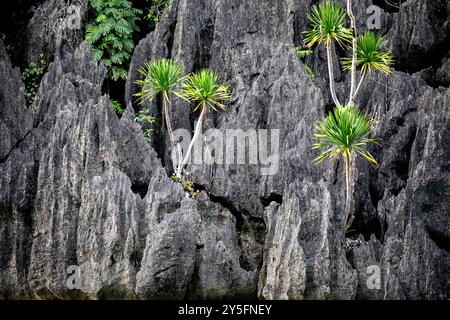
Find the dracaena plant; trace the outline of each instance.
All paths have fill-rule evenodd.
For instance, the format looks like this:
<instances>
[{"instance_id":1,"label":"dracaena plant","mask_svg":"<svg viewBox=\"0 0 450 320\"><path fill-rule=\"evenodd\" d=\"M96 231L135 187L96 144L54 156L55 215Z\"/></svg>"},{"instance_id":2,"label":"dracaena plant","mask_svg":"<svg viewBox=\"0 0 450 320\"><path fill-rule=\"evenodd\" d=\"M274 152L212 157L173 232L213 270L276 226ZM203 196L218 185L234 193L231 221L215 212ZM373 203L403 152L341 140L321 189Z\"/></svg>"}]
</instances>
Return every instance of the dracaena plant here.
<instances>
[{"instance_id":1,"label":"dracaena plant","mask_svg":"<svg viewBox=\"0 0 450 320\"><path fill-rule=\"evenodd\" d=\"M355 98L366 75L367 75L373 70L388 75L392 73L391 67L394 62L392 53L384 48L384 42L381 36L376 34L373 32L366 32L358 36L357 43L357 57L355 63L355 67L361 71L361 77L358 85L354 93ZM352 57L344 57L342 60L343 69L352 70Z\"/></svg>"},{"instance_id":2,"label":"dracaena plant","mask_svg":"<svg viewBox=\"0 0 450 320\"><path fill-rule=\"evenodd\" d=\"M329 82L331 95L333 100L336 105L341 105L336 94L334 84L334 77L332 51L334 42L346 49L352 40L352 31L345 26L346 22L346 13L345 8L342 4L327 1L321 4L313 6L312 12L308 17L312 28L304 32L305 36L304 43L307 48L311 48L317 45L325 44L327 55L327 60L329 76Z\"/></svg>"},{"instance_id":3,"label":"dracaena plant","mask_svg":"<svg viewBox=\"0 0 450 320\"><path fill-rule=\"evenodd\" d=\"M346 0L346 8L341 4L327 0L313 7L312 12L308 18L312 28L304 32L305 36L304 42L306 47L310 48L322 44L326 46L330 90L333 101L336 107L317 127L318 133L313 137L319 141L312 148L317 149L326 148L316 160L316 163L320 163L327 158L332 158L342 154L345 162L346 182L346 210L350 216L349 227L354 216L350 214L351 193L350 188L352 176L352 157L359 154L373 164L377 164L375 159L364 147L370 143L377 143L377 140L369 137L372 132L373 122L355 106L353 102L366 75L372 70L376 70L388 75L393 61L391 53L383 48L384 44L381 38L373 33L366 33L357 37L356 23L352 8L352 0ZM351 50L351 56L342 60L343 68L350 70L350 92L346 103L342 104L336 95L334 83L332 47L334 43L345 49ZM361 71L361 78L357 87L357 68ZM347 29L348 19L350 23Z\"/></svg>"},{"instance_id":4,"label":"dracaena plant","mask_svg":"<svg viewBox=\"0 0 450 320\"><path fill-rule=\"evenodd\" d=\"M321 164L324 160L342 156L345 164L346 209L348 210L351 202L351 196L352 162L355 156L359 155L374 165L378 165L377 161L366 148L370 144L378 144L378 140L371 137L373 130L374 121L354 106L340 106L335 108L331 113L316 126L318 133L314 134L315 143L312 149L323 149L323 151L315 160L316 164ZM352 214L347 225L351 225L353 218Z\"/></svg>"},{"instance_id":5,"label":"dracaena plant","mask_svg":"<svg viewBox=\"0 0 450 320\"><path fill-rule=\"evenodd\" d=\"M197 73L189 76L187 80L182 84L182 88L180 95L182 98L190 102L196 102L193 112L201 108L201 111L195 128L194 135L184 156L180 158L179 164L177 170L177 176L180 180L183 170L190 158L193 146L198 139L200 135L203 122L207 117L209 109L216 111L220 109L225 109L223 102L229 100L231 96L230 93L229 86L225 84L219 84L218 77L212 70L204 69Z\"/></svg>"},{"instance_id":6,"label":"dracaena plant","mask_svg":"<svg viewBox=\"0 0 450 320\"><path fill-rule=\"evenodd\" d=\"M185 69L183 65L177 61L166 59L161 59L146 63L139 71L143 78L144 79L136 81L136 84L140 85L142 90L136 93L137 101L141 104L147 101L153 101L158 95L161 97L163 122L165 122L171 150L171 158L174 169L176 165L176 154L175 143L171 123L170 104L170 94L173 93L178 96L179 86L186 78L183 74Z\"/></svg>"}]
</instances>

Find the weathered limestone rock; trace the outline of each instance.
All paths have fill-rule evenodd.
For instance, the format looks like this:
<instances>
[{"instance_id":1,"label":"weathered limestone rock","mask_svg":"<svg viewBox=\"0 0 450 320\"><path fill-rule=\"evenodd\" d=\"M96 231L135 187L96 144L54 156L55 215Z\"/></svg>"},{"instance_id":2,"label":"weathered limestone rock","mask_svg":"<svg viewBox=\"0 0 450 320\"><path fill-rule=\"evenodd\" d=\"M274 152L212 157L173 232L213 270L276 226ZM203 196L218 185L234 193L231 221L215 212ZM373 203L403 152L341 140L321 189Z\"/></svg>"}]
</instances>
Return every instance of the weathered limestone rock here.
<instances>
[{"instance_id":1,"label":"weathered limestone rock","mask_svg":"<svg viewBox=\"0 0 450 320\"><path fill-rule=\"evenodd\" d=\"M0 298L177 298L346 299L449 299L450 171L450 90L446 87L433 88L422 78L426 70L441 85L445 85L448 27L448 10L443 1L405 1L396 12L383 7L383 31L399 62L400 70L420 73L408 74L397 70L389 77L372 74L362 87L356 103L377 120L376 133L382 145L370 147L381 166L376 168L359 158L354 165L354 198L350 208L356 216L351 242L345 236L343 165L339 158L317 167L312 161L318 154L311 150L315 124L330 109L323 49L316 50L306 61L315 73L313 81L292 48L299 45L307 22L305 18L313 1L305 0L225 0L203 1L174 0L170 14L135 48L125 92L128 109L119 120L101 89L106 70L94 62L85 43L57 54L42 82L35 103L27 110L22 94L23 86L0 41L0 242ZM188 72L209 66L231 85L233 96L226 111L210 113L205 129L214 128L221 130L279 129L279 159L275 175L263 175L259 165L188 165L189 176L202 192L194 199L186 199L182 186L168 179L171 169L167 138L162 123L157 123L151 145L144 140L140 127L133 120L133 99L140 68L147 60L168 56L184 63ZM174 128L192 129L198 113L192 113L188 105L174 98L171 107ZM69 290L67 267L78 265L81 277L79 290ZM362 30L370 0L355 1L355 11ZM348 88L348 75L337 72L338 94L343 98ZM379 288L367 286L372 269L380 269ZM435 53L444 50L431 65L422 65L421 56ZM158 101L146 106L159 116Z\"/></svg>"}]
</instances>

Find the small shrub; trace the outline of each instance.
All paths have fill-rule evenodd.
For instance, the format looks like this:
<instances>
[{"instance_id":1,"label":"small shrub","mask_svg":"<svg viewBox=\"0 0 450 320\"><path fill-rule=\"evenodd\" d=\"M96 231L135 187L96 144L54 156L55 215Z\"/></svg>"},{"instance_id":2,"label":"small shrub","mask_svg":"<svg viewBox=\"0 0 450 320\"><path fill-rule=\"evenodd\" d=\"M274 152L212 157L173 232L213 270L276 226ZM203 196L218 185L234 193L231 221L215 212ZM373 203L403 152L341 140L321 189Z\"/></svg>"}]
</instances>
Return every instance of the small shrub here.
<instances>
[{"instance_id":1,"label":"small shrub","mask_svg":"<svg viewBox=\"0 0 450 320\"><path fill-rule=\"evenodd\" d=\"M140 111L134 116L134 120L139 123L143 126L146 124L154 124L156 120L156 118L150 115L150 111L149 109L145 109ZM151 137L153 130L154 129L145 129L144 132L144 138L149 142L151 142Z\"/></svg>"},{"instance_id":2,"label":"small shrub","mask_svg":"<svg viewBox=\"0 0 450 320\"><path fill-rule=\"evenodd\" d=\"M185 191L189 191L192 192L194 188L193 189L193 185L192 182L188 181L185 181L183 185L183 187Z\"/></svg>"},{"instance_id":3,"label":"small shrub","mask_svg":"<svg viewBox=\"0 0 450 320\"><path fill-rule=\"evenodd\" d=\"M121 116L125 110L121 103L117 100L111 100L112 106L115 111L119 117L120 116Z\"/></svg>"},{"instance_id":4,"label":"small shrub","mask_svg":"<svg viewBox=\"0 0 450 320\"><path fill-rule=\"evenodd\" d=\"M175 183L179 182L179 180L175 173L173 173L170 177L170 179L173 180L171 181Z\"/></svg>"},{"instance_id":5,"label":"small shrub","mask_svg":"<svg viewBox=\"0 0 450 320\"><path fill-rule=\"evenodd\" d=\"M156 120L156 118L150 115L150 111L149 109L145 109L140 111L134 116L134 119L135 121L143 124L144 123L153 124Z\"/></svg>"},{"instance_id":6,"label":"small shrub","mask_svg":"<svg viewBox=\"0 0 450 320\"><path fill-rule=\"evenodd\" d=\"M300 58L302 59L309 55L313 53L313 51L308 49L303 49L299 47L294 48L295 51L299 57Z\"/></svg>"},{"instance_id":7,"label":"small shrub","mask_svg":"<svg viewBox=\"0 0 450 320\"><path fill-rule=\"evenodd\" d=\"M144 135L144 137L147 141L148 142L150 143L152 141L152 137L153 129L145 129L143 133Z\"/></svg>"},{"instance_id":8,"label":"small shrub","mask_svg":"<svg viewBox=\"0 0 450 320\"><path fill-rule=\"evenodd\" d=\"M299 47L294 48L294 49L300 59L304 59L307 56L311 54L312 54L313 51L308 49L303 49ZM305 68L307 72L307 73L312 80L316 79L315 78L314 74L311 68L305 63L304 64Z\"/></svg>"},{"instance_id":9,"label":"small shrub","mask_svg":"<svg viewBox=\"0 0 450 320\"><path fill-rule=\"evenodd\" d=\"M47 63L45 57L41 53L39 61L37 65L31 65L22 72L21 77L24 83L25 87L25 97L27 105L31 105L33 103L39 87L40 82L47 67Z\"/></svg>"}]
</instances>

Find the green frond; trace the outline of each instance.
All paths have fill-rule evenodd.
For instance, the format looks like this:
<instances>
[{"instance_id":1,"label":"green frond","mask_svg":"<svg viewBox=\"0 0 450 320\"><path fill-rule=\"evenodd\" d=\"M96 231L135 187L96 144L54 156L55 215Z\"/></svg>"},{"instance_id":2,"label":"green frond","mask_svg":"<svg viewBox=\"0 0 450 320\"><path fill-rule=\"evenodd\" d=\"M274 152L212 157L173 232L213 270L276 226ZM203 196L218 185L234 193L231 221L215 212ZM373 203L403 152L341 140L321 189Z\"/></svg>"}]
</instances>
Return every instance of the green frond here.
<instances>
[{"instance_id":1,"label":"green frond","mask_svg":"<svg viewBox=\"0 0 450 320\"><path fill-rule=\"evenodd\" d=\"M103 47L108 48L118 49L120 52L123 48L123 44L117 36L113 34L111 34L103 38L103 43L107 46L103 46Z\"/></svg>"},{"instance_id":2,"label":"green frond","mask_svg":"<svg viewBox=\"0 0 450 320\"><path fill-rule=\"evenodd\" d=\"M97 61L101 60L101 59L103 55L103 51L99 49L95 49L97 48L93 49L93 55L95 60Z\"/></svg>"},{"instance_id":3,"label":"green frond","mask_svg":"<svg viewBox=\"0 0 450 320\"><path fill-rule=\"evenodd\" d=\"M345 27L346 19L346 9L342 4L330 1L327 1L321 4L313 6L312 12L308 17L311 25L311 29L303 32L305 35L304 43L307 48L311 48L316 45L323 43L327 46L331 44L334 39L341 47L347 48L349 43L351 43L353 34L352 30Z\"/></svg>"},{"instance_id":4,"label":"green frond","mask_svg":"<svg viewBox=\"0 0 450 320\"><path fill-rule=\"evenodd\" d=\"M392 72L391 67L394 62L392 54L389 50L384 49L384 42L381 36L372 32L366 32L358 36L357 45L357 55L356 66L360 68L361 72L366 73L372 70L375 70L387 75ZM352 65L352 57L347 57L342 59L342 64L344 69L351 69Z\"/></svg>"},{"instance_id":5,"label":"green frond","mask_svg":"<svg viewBox=\"0 0 450 320\"><path fill-rule=\"evenodd\" d=\"M99 14L101 15L98 15L96 19L94 20L99 23L104 22L107 18L107 16L103 14Z\"/></svg>"},{"instance_id":6,"label":"green frond","mask_svg":"<svg viewBox=\"0 0 450 320\"><path fill-rule=\"evenodd\" d=\"M91 7L96 11L100 11L103 10L104 7L106 3L104 2L106 1L100 0L91 0L90 3Z\"/></svg>"},{"instance_id":7,"label":"green frond","mask_svg":"<svg viewBox=\"0 0 450 320\"><path fill-rule=\"evenodd\" d=\"M140 10L134 8L131 0L89 0L90 7L93 12L93 19L87 28L85 36L86 40L93 47L93 55L96 60L100 60L108 68L108 77L115 81L119 79L126 79L127 75L128 64L134 47L133 35L138 29L136 23L139 19Z\"/></svg>"},{"instance_id":8,"label":"green frond","mask_svg":"<svg viewBox=\"0 0 450 320\"><path fill-rule=\"evenodd\" d=\"M128 76L127 70L121 67L114 66L111 70L111 79L114 81L116 81L120 79L126 80Z\"/></svg>"},{"instance_id":9,"label":"green frond","mask_svg":"<svg viewBox=\"0 0 450 320\"><path fill-rule=\"evenodd\" d=\"M108 21L104 23L100 23L97 27L97 28L96 32L100 33L99 39L101 36L105 36L109 35L112 30L114 25L113 23L109 23L109 21Z\"/></svg>"},{"instance_id":10,"label":"green frond","mask_svg":"<svg viewBox=\"0 0 450 320\"><path fill-rule=\"evenodd\" d=\"M324 119L316 126L317 133L313 137L317 142L313 145L313 149L325 149L315 160L316 164L322 163L325 159L333 158L339 155L346 157L354 153L360 154L362 156L372 164L378 165L376 159L364 148L370 143L378 144L378 140L369 137L373 132L373 120L370 119L355 106L345 106L341 107L337 107Z\"/></svg>"},{"instance_id":11,"label":"green frond","mask_svg":"<svg viewBox=\"0 0 450 320\"><path fill-rule=\"evenodd\" d=\"M104 58L102 59L101 60L101 61L107 68L111 68L112 67L112 63L110 59Z\"/></svg>"},{"instance_id":12,"label":"green frond","mask_svg":"<svg viewBox=\"0 0 450 320\"><path fill-rule=\"evenodd\" d=\"M128 58L128 54L124 52L120 51L111 55L110 60L111 58L112 63L116 65L120 65L123 64L124 60Z\"/></svg>"},{"instance_id":13,"label":"green frond","mask_svg":"<svg viewBox=\"0 0 450 320\"><path fill-rule=\"evenodd\" d=\"M128 34L133 32L133 30L130 26L129 22L122 18L114 25L114 29L117 33L122 34Z\"/></svg>"}]
</instances>

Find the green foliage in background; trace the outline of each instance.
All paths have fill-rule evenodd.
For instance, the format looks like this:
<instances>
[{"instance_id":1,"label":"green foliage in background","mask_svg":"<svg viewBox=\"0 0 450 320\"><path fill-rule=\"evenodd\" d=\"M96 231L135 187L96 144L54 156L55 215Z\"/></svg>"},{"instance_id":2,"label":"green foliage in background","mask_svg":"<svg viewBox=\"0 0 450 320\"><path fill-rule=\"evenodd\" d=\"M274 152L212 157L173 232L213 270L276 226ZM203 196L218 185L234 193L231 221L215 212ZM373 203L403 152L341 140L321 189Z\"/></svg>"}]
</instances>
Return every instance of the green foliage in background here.
<instances>
[{"instance_id":1,"label":"green foliage in background","mask_svg":"<svg viewBox=\"0 0 450 320\"><path fill-rule=\"evenodd\" d=\"M171 9L173 0L146 0L149 4L150 2L150 6L146 11L144 19L148 21L151 29L155 29L156 25L162 18L163 17L168 15Z\"/></svg>"},{"instance_id":2,"label":"green foliage in background","mask_svg":"<svg viewBox=\"0 0 450 320\"><path fill-rule=\"evenodd\" d=\"M93 54L95 59L102 62L108 68L108 77L114 81L127 78L127 71L132 52L134 48L133 35L138 29L137 22L142 11L133 7L131 1L125 0L90 0L90 6L94 13L96 19L87 27L86 34L86 40L93 48Z\"/></svg>"},{"instance_id":3,"label":"green foliage in background","mask_svg":"<svg viewBox=\"0 0 450 320\"><path fill-rule=\"evenodd\" d=\"M150 111L149 109L145 109L140 111L134 116L134 120L139 123L143 126L146 125L153 124L156 122L156 118L150 115ZM153 131L153 129L145 129L144 132L144 137L150 144L151 140L151 136Z\"/></svg>"},{"instance_id":4,"label":"green foliage in background","mask_svg":"<svg viewBox=\"0 0 450 320\"><path fill-rule=\"evenodd\" d=\"M111 100L112 106L115 111L117 114L117 115L121 116L125 110L125 109L121 103L117 100Z\"/></svg>"},{"instance_id":5,"label":"green foliage in background","mask_svg":"<svg viewBox=\"0 0 450 320\"><path fill-rule=\"evenodd\" d=\"M42 53L39 58L39 64L31 65L27 68L25 68L21 75L22 80L25 85L25 97L27 105L31 105L33 103L39 87L40 82L47 67L47 61Z\"/></svg>"},{"instance_id":6,"label":"green foliage in background","mask_svg":"<svg viewBox=\"0 0 450 320\"><path fill-rule=\"evenodd\" d=\"M313 51L308 49L303 49L299 47L294 48L295 51L299 57L300 58L302 59L309 55L313 53Z\"/></svg>"},{"instance_id":7,"label":"green foliage in background","mask_svg":"<svg viewBox=\"0 0 450 320\"><path fill-rule=\"evenodd\" d=\"M294 49L300 59L304 59L309 55L313 53L313 51L308 49L303 49L299 47L294 48ZM315 78L314 74L311 68L305 63L304 65L307 72L307 73L312 80L316 79Z\"/></svg>"}]
</instances>

